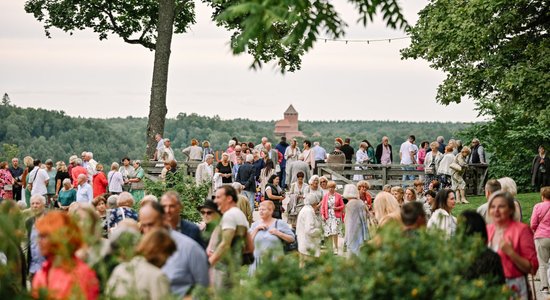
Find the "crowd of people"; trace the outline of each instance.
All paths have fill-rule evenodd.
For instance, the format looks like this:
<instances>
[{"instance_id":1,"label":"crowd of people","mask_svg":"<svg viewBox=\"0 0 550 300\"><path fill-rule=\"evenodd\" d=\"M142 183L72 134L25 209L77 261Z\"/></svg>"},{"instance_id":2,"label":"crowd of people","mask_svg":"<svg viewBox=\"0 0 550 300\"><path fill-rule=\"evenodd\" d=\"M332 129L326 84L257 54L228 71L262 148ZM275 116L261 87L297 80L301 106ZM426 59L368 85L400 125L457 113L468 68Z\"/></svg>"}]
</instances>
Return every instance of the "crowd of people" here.
<instances>
[{"instance_id":1,"label":"crowd of people","mask_svg":"<svg viewBox=\"0 0 550 300\"><path fill-rule=\"evenodd\" d=\"M215 165L215 153L206 140L201 146L196 139L183 152L192 161L197 161L196 183L211 186L200 207L184 207L180 195L169 188L160 198L145 194L143 182L144 172L140 162L122 158L121 164L113 162L108 173L104 173L103 165L95 161L91 152L83 152L81 158L71 156L68 166L62 161L56 163L25 157L23 169L15 157L10 169L2 162L2 167L11 174L11 182L2 171L3 187L10 184L12 189L2 189L3 204L26 209L26 246L14 256L0 255L23 266L18 272L22 290L30 289L32 295L37 298L45 289L53 299L71 298L78 295L95 300L101 295L145 299L162 299L171 295L184 297L200 286L220 291L236 284L236 273L246 264L251 277L264 261L295 252L299 255L301 265L313 262L324 252L348 257L360 254L361 248L376 237L376 230L390 224L402 227L406 236L414 238L415 232L424 227L441 232L450 239L457 234L458 223L465 222L470 234L481 234L488 247L481 260L482 269L473 267L473 276L492 275L508 285L521 299L526 299L530 289L526 277L540 269L542 291L548 291L548 261L550 257L550 188L539 177L541 201L533 210L530 227L522 222L523 214L514 180L510 178L488 179L485 189L487 201L475 211L466 211L458 219L453 213L456 203L468 203L465 197L464 171L470 164L486 164L485 152L476 138L469 147L451 139L446 146L442 137L417 147L412 135L399 148L400 165L404 169L424 170L422 176L404 175L403 182L414 182L411 186L384 186L382 191L374 194L366 176L353 177L356 183L339 187L335 181L316 174L316 165L322 163L351 163L355 158L356 166L362 168L370 164L393 164L392 148L387 137L375 148L366 140L361 142L356 153L349 139L336 139L333 152L326 151L320 144L304 140L301 150L295 139L289 145L284 138L274 148L266 137L257 145L232 140ZM167 165L160 177L165 181L167 172L177 172L177 163L169 140L157 135L158 147L154 157ZM199 224L181 218L183 209L198 209L203 219ZM539 152L539 159L534 162L537 166L546 166L544 151Z\"/></svg>"}]
</instances>

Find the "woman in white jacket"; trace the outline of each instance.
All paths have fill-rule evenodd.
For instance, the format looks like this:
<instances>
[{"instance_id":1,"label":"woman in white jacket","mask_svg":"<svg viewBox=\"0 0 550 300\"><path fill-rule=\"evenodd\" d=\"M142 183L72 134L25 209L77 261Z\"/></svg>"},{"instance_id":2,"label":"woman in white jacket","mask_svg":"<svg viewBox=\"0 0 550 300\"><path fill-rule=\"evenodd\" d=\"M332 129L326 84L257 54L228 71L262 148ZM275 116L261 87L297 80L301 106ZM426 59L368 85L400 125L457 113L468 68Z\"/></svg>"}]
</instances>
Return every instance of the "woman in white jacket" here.
<instances>
[{"instance_id":1,"label":"woman in white jacket","mask_svg":"<svg viewBox=\"0 0 550 300\"><path fill-rule=\"evenodd\" d=\"M311 205L318 201L315 194L307 194L304 200L304 206L301 210L298 215L296 227L296 233L298 244L298 251L300 254L300 259L302 264L309 256L320 257L320 245L323 231L321 222L318 216L316 215L315 210Z\"/></svg>"},{"instance_id":2,"label":"woman in white jacket","mask_svg":"<svg viewBox=\"0 0 550 300\"><path fill-rule=\"evenodd\" d=\"M448 237L454 236L457 226L457 221L455 217L451 213L455 206L455 196L453 191L449 189L444 189L439 191L436 196L435 209L430 218L427 225L428 228L436 228L445 231Z\"/></svg>"}]
</instances>

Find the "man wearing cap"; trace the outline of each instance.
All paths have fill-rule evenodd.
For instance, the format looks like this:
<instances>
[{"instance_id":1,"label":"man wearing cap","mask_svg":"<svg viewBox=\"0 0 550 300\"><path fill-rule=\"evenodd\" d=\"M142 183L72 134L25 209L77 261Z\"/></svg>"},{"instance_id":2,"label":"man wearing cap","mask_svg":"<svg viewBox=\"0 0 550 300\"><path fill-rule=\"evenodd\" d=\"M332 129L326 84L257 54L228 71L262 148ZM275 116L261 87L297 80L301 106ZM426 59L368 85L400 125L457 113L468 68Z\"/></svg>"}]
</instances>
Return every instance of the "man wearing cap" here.
<instances>
[{"instance_id":1,"label":"man wearing cap","mask_svg":"<svg viewBox=\"0 0 550 300\"><path fill-rule=\"evenodd\" d=\"M205 245L209 245L212 235L214 231L219 224L221 217L221 213L218 209L218 207L213 200L207 199L203 204L198 207L200 213L202 218L202 222L200 225L201 233L201 237Z\"/></svg>"},{"instance_id":2,"label":"man wearing cap","mask_svg":"<svg viewBox=\"0 0 550 300\"><path fill-rule=\"evenodd\" d=\"M485 152L483 147L480 143L479 139L475 138L472 140L471 147L471 154L468 161L469 164L484 164L488 163L486 161Z\"/></svg>"}]
</instances>

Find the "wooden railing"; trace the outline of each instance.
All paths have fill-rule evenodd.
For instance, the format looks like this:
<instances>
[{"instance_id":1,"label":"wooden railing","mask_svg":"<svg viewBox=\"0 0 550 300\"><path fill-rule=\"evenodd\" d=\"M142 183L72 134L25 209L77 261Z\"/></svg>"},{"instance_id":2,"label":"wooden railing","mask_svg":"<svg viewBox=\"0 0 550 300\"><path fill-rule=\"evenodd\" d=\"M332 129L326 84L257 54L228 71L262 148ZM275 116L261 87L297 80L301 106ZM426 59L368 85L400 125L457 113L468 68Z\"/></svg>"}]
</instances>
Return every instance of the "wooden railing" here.
<instances>
[{"instance_id":1,"label":"wooden railing","mask_svg":"<svg viewBox=\"0 0 550 300\"><path fill-rule=\"evenodd\" d=\"M373 191L380 191L384 185L388 184L392 186L412 186L415 180L403 180L403 175L409 175L413 176L417 179L424 174L424 171L416 168L420 165L410 165L405 168L401 165L361 164L318 164L318 175L323 175L334 181L339 185L354 184L359 181L354 179L354 175L358 175L368 181ZM487 165L477 164L472 164L468 168L463 177L467 184L466 193L476 195L483 194L484 186L487 179Z\"/></svg>"},{"instance_id":2,"label":"wooden railing","mask_svg":"<svg viewBox=\"0 0 550 300\"><path fill-rule=\"evenodd\" d=\"M159 161L142 161L142 167L145 172L145 177L153 181L158 181L162 170L164 167L164 163ZM183 168L185 174L189 175L194 177L196 172L197 166L202 162L196 161L186 161L184 162L178 162L178 168Z\"/></svg>"}]
</instances>

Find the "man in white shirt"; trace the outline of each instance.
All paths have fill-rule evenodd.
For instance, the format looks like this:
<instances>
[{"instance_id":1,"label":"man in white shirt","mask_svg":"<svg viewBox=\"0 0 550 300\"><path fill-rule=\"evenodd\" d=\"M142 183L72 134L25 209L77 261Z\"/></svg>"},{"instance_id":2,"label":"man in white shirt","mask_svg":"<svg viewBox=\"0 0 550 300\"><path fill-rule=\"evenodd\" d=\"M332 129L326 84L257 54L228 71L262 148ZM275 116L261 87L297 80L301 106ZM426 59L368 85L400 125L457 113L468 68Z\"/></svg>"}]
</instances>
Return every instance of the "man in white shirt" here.
<instances>
[{"instance_id":1,"label":"man in white shirt","mask_svg":"<svg viewBox=\"0 0 550 300\"><path fill-rule=\"evenodd\" d=\"M207 250L210 266L215 268L213 279L215 286L223 285L222 281L227 278L222 270L229 272L238 271L241 265L241 261L234 261L235 257L241 257L237 253L243 253L243 248L246 249L246 253L251 253L253 250L253 245L249 244L250 240L248 229L248 222L246 217L242 211L237 207L238 196L236 191L232 186L224 185L217 190L215 201L223 215L220 221L219 227L221 230L221 238L220 242ZM235 243L234 240L240 240L245 243Z\"/></svg>"},{"instance_id":2,"label":"man in white shirt","mask_svg":"<svg viewBox=\"0 0 550 300\"><path fill-rule=\"evenodd\" d=\"M31 185L31 196L40 195L46 197L47 193L47 187L49 180L49 176L46 170L40 168L41 162L38 158L33 162L34 168L27 176L29 176L29 182Z\"/></svg>"},{"instance_id":3,"label":"man in white shirt","mask_svg":"<svg viewBox=\"0 0 550 300\"><path fill-rule=\"evenodd\" d=\"M261 142L261 143L255 146L254 149L259 151L260 152L265 149L265 146L268 141L268 138L266 137L262 137Z\"/></svg>"},{"instance_id":4,"label":"man in white shirt","mask_svg":"<svg viewBox=\"0 0 550 300\"><path fill-rule=\"evenodd\" d=\"M401 144L399 155L400 155L400 165L411 165L416 164L416 155L418 151L418 147L414 144L415 140L415 135L410 135L407 141ZM403 181L410 180L415 180L415 175L405 174L402 179ZM414 170L414 167L408 166L401 168L404 170Z\"/></svg>"},{"instance_id":5,"label":"man in white shirt","mask_svg":"<svg viewBox=\"0 0 550 300\"><path fill-rule=\"evenodd\" d=\"M91 203L93 199L93 190L91 185L87 182L88 180L87 175L83 174L80 174L77 179L78 181L78 187L76 197L76 202L83 203Z\"/></svg>"},{"instance_id":6,"label":"man in white shirt","mask_svg":"<svg viewBox=\"0 0 550 300\"><path fill-rule=\"evenodd\" d=\"M160 160L168 162L175 160L175 156L172 148L171 147L171 143L170 139L166 138L164 140L164 148L162 152L161 158Z\"/></svg>"},{"instance_id":7,"label":"man in white shirt","mask_svg":"<svg viewBox=\"0 0 550 300\"><path fill-rule=\"evenodd\" d=\"M93 177L97 172L96 168L98 163L93 158L93 153L91 152L86 152L86 158L87 164L86 168L88 175L88 180L91 184L93 181Z\"/></svg>"},{"instance_id":8,"label":"man in white shirt","mask_svg":"<svg viewBox=\"0 0 550 300\"><path fill-rule=\"evenodd\" d=\"M163 139L161 134L159 133L158 132L155 136L155 141L156 139L157 143L156 149L154 155L154 160L159 160L161 159L161 155L164 149L164 139Z\"/></svg>"},{"instance_id":9,"label":"man in white shirt","mask_svg":"<svg viewBox=\"0 0 550 300\"><path fill-rule=\"evenodd\" d=\"M213 154L209 154L205 156L205 162L201 163L197 166L196 175L195 173L196 184L199 185L209 182L213 182L214 168L212 164L214 159ZM208 195L208 199L211 199L212 195L212 184L209 189Z\"/></svg>"}]
</instances>

